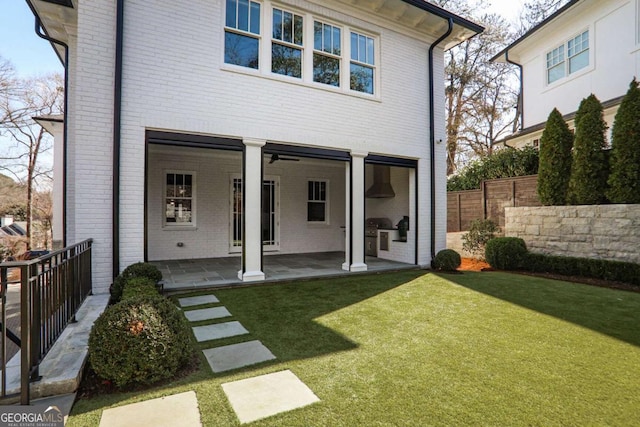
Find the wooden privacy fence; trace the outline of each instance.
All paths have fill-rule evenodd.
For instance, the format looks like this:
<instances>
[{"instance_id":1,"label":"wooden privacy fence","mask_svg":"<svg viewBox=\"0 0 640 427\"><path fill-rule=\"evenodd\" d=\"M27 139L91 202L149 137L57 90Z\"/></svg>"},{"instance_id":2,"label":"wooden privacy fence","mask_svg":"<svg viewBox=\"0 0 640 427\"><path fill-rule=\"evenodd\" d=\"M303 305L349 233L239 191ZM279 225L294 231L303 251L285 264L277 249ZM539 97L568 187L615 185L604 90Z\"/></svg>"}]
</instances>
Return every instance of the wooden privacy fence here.
<instances>
[{"instance_id":1,"label":"wooden privacy fence","mask_svg":"<svg viewBox=\"0 0 640 427\"><path fill-rule=\"evenodd\" d=\"M482 182L481 189L476 190L458 191L447 192L447 232L468 231L471 223L474 219L491 219L503 228L505 223L504 207L541 206L537 193L537 175L529 176L488 180Z\"/></svg>"}]
</instances>

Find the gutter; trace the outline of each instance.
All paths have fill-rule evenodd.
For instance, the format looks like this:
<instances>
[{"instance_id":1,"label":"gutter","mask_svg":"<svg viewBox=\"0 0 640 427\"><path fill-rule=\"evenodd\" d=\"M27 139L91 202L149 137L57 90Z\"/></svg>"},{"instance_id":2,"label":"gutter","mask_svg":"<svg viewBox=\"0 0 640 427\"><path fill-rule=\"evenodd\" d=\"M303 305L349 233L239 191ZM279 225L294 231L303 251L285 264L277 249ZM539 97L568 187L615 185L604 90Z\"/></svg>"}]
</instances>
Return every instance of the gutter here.
<instances>
[{"instance_id":1,"label":"gutter","mask_svg":"<svg viewBox=\"0 0 640 427\"><path fill-rule=\"evenodd\" d=\"M53 44L57 44L63 47L65 51L64 58L64 78L63 131L63 174L62 179L63 183L62 206L62 221L63 227L62 244L63 248L67 246L67 188L66 184L67 180L67 166L68 122L68 86L69 80L68 76L69 58L69 48L67 44L59 40L53 38L44 33L40 18L37 13L32 4L28 1L28 5L35 17L35 32L37 36Z\"/></svg>"},{"instance_id":2,"label":"gutter","mask_svg":"<svg viewBox=\"0 0 640 427\"><path fill-rule=\"evenodd\" d=\"M116 35L115 58L114 97L114 117L113 140L113 164L112 222L112 252L113 274L114 279L119 273L120 267L119 260L120 232L119 227L120 203L120 174L121 128L122 89L123 59L123 38L124 16L124 0L117 0L116 11Z\"/></svg>"},{"instance_id":3,"label":"gutter","mask_svg":"<svg viewBox=\"0 0 640 427\"><path fill-rule=\"evenodd\" d=\"M436 196L435 173L435 122L434 99L433 52L434 48L451 34L454 22L452 17L447 18L448 28L445 33L432 43L428 51L429 69L429 106L430 124L429 122L430 132L429 138L430 146L430 166L431 214L431 259L433 260L435 256L435 242L436 232L435 234L436 220L435 215L436 209L435 194Z\"/></svg>"},{"instance_id":4,"label":"gutter","mask_svg":"<svg viewBox=\"0 0 640 427\"><path fill-rule=\"evenodd\" d=\"M524 98L523 87L523 66L520 64L513 61L509 59L509 51L507 48L504 52L506 62L510 64L514 65L518 67L520 72L519 75L520 87L518 103L518 107L520 115L520 129L524 129L524 101L523 96ZM513 132L515 133L517 124L517 120L514 124Z\"/></svg>"}]
</instances>

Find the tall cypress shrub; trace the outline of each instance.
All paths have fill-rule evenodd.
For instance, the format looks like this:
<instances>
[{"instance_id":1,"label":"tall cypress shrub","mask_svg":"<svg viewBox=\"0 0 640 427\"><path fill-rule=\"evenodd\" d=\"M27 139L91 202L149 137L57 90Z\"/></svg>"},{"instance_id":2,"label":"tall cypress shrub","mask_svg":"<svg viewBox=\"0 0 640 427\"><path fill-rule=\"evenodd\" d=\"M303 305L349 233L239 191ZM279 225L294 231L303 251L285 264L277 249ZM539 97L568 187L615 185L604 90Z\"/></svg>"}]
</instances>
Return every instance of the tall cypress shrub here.
<instances>
[{"instance_id":1,"label":"tall cypress shrub","mask_svg":"<svg viewBox=\"0 0 640 427\"><path fill-rule=\"evenodd\" d=\"M573 143L573 135L558 110L554 108L549 116L540 141L540 151L537 189L540 200L543 205L566 205L567 194L571 169L571 151Z\"/></svg>"},{"instance_id":2,"label":"tall cypress shrub","mask_svg":"<svg viewBox=\"0 0 640 427\"><path fill-rule=\"evenodd\" d=\"M616 114L612 131L612 146L610 162L609 190L607 196L612 203L640 203L640 90L635 79L630 84L629 90L624 97Z\"/></svg>"},{"instance_id":3,"label":"tall cypress shrub","mask_svg":"<svg viewBox=\"0 0 640 427\"><path fill-rule=\"evenodd\" d=\"M575 138L573 146L573 156L567 201L569 204L584 205L604 203L606 199L605 193L607 189L608 167L606 156L603 150L607 147L605 133L607 127L603 117L603 106L594 94L592 94L581 102L575 118Z\"/></svg>"}]
</instances>

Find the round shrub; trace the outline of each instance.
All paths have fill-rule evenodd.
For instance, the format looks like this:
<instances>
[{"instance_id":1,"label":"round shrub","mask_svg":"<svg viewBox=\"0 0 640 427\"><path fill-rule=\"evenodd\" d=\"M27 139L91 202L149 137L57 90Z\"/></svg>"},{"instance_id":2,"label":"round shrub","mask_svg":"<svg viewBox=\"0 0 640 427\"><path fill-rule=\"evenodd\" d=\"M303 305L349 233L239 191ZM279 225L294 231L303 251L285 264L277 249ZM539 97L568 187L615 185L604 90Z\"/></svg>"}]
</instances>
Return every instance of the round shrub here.
<instances>
[{"instance_id":1,"label":"round shrub","mask_svg":"<svg viewBox=\"0 0 640 427\"><path fill-rule=\"evenodd\" d=\"M89 339L89 359L92 367L98 376L113 383L120 388L129 385L147 384L173 377L181 366L190 360L193 353L189 327L181 313L168 299L159 296L143 296L124 300L117 304L108 307L93 325Z\"/></svg>"},{"instance_id":2,"label":"round shrub","mask_svg":"<svg viewBox=\"0 0 640 427\"><path fill-rule=\"evenodd\" d=\"M162 274L157 267L151 264L142 262L138 262L127 267L121 274L116 277L113 284L110 289L111 297L111 302L117 302L121 299L124 286L128 280L137 277L146 277L152 280L156 283L162 280Z\"/></svg>"},{"instance_id":3,"label":"round shrub","mask_svg":"<svg viewBox=\"0 0 640 427\"><path fill-rule=\"evenodd\" d=\"M512 237L500 237L487 241L485 254L486 260L493 268L503 270L513 270L521 267L527 254L527 248L523 239Z\"/></svg>"},{"instance_id":4,"label":"round shrub","mask_svg":"<svg viewBox=\"0 0 640 427\"><path fill-rule=\"evenodd\" d=\"M459 254L454 250L450 249L446 249L439 251L434 259L434 268L438 270L447 271L455 271L461 264L461 258Z\"/></svg>"},{"instance_id":5,"label":"round shrub","mask_svg":"<svg viewBox=\"0 0 640 427\"><path fill-rule=\"evenodd\" d=\"M134 298L138 296L155 296L159 295L158 289L155 282L153 280L146 277L135 277L126 281L124 285L121 300L124 300Z\"/></svg>"}]
</instances>

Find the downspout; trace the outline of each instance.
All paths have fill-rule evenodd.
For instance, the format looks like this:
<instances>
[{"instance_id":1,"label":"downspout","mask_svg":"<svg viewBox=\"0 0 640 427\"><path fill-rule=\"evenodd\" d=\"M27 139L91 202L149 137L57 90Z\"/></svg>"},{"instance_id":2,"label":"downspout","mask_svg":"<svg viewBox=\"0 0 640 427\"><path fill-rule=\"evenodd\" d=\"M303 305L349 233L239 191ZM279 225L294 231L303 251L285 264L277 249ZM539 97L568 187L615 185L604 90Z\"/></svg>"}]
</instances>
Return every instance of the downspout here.
<instances>
[{"instance_id":1,"label":"downspout","mask_svg":"<svg viewBox=\"0 0 640 427\"><path fill-rule=\"evenodd\" d=\"M434 80L433 51L435 47L450 35L453 29L453 19L448 17L448 28L446 32L435 41L431 45L428 51L429 67L429 96L430 134L429 138L430 144L430 163L431 205L431 259L433 260L435 256L436 219L435 215L436 209L436 204L435 200L436 192L435 177L436 179L435 168L435 127L434 94Z\"/></svg>"},{"instance_id":2,"label":"downspout","mask_svg":"<svg viewBox=\"0 0 640 427\"><path fill-rule=\"evenodd\" d=\"M520 129L524 129L524 114L523 91L523 69L522 65L515 62L509 59L509 53L508 48L505 52L505 59L507 63L517 66L519 68L520 74L519 72L520 87L518 103L518 108L520 115ZM513 131L515 134L517 123L514 123L514 127Z\"/></svg>"},{"instance_id":3,"label":"downspout","mask_svg":"<svg viewBox=\"0 0 640 427\"><path fill-rule=\"evenodd\" d=\"M41 20L30 3L28 3L35 17L35 32L37 36L47 41L60 45L65 48L64 61L64 86L63 117L63 153L62 180L63 184L62 205L62 246L67 247L67 224L66 220L67 204L67 189L66 185L67 179L67 148L68 126L68 86L69 48L67 44L59 40L50 37L42 32Z\"/></svg>"},{"instance_id":4,"label":"downspout","mask_svg":"<svg viewBox=\"0 0 640 427\"><path fill-rule=\"evenodd\" d=\"M117 0L116 11L116 35L115 58L114 99L113 155L113 173L112 216L112 252L113 274L114 279L120 273L119 256L120 234L119 230L120 198L120 161L121 127L122 76L123 70L122 64L123 50L124 3L124 0Z\"/></svg>"}]
</instances>

